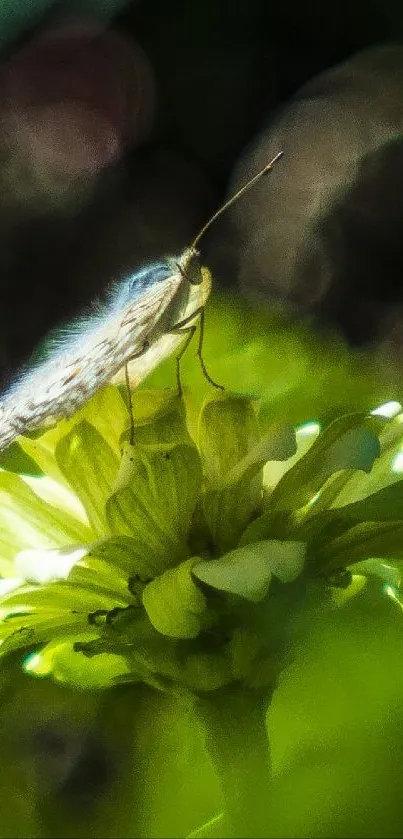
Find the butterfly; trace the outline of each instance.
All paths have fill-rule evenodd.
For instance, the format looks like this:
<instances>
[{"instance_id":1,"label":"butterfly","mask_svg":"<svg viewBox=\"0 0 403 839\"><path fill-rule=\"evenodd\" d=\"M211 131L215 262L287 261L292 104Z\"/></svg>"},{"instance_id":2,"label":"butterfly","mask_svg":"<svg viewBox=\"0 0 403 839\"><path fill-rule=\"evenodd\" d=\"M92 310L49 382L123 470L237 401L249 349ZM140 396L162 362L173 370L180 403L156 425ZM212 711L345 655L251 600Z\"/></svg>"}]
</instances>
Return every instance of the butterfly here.
<instances>
[{"instance_id":1,"label":"butterfly","mask_svg":"<svg viewBox=\"0 0 403 839\"><path fill-rule=\"evenodd\" d=\"M71 416L122 368L132 362L130 369L131 386L137 386L163 358L172 353L186 338L185 347L194 332L198 321L203 319L205 306L211 289L211 274L200 265L200 255L197 247L201 238L214 221L236 200L270 170L281 156L281 152L218 210L204 226L192 244L178 258L170 258L146 266L113 286L105 302L87 317L79 318L61 333L46 356L38 363L20 374L0 397L0 450L6 448L19 436L40 426ZM212 383L202 361L200 341L198 354L205 374Z\"/></svg>"}]
</instances>

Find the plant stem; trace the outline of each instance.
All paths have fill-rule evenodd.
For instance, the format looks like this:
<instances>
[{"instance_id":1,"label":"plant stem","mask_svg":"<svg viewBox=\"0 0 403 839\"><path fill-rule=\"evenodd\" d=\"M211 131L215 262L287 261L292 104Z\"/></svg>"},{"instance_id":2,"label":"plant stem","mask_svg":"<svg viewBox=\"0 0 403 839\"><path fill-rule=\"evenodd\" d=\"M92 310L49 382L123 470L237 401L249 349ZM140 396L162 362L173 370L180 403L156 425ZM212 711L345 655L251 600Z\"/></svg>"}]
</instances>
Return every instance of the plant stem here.
<instances>
[{"instance_id":1,"label":"plant stem","mask_svg":"<svg viewBox=\"0 0 403 839\"><path fill-rule=\"evenodd\" d=\"M266 724L266 713L271 697L268 693L249 689L243 686L231 686L224 690L215 692L199 700L198 708L205 727L207 749L220 781L229 828L233 837L264 837L267 833L271 780L270 750Z\"/></svg>"}]
</instances>

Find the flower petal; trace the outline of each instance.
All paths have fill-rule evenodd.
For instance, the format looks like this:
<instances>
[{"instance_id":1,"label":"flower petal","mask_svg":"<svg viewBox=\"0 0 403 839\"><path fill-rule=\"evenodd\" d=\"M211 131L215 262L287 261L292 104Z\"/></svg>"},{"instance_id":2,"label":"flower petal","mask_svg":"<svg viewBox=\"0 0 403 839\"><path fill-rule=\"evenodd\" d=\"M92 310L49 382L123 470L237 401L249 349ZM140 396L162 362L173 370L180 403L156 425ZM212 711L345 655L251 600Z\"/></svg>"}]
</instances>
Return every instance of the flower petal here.
<instances>
[{"instance_id":1,"label":"flower petal","mask_svg":"<svg viewBox=\"0 0 403 839\"><path fill-rule=\"evenodd\" d=\"M264 599L268 591L272 573L284 583L293 581L302 572L306 550L306 544L298 542L270 540L256 543L234 550L217 560L200 561L195 564L192 570L193 575L205 583L215 588L236 594L249 600L256 602Z\"/></svg>"},{"instance_id":2,"label":"flower petal","mask_svg":"<svg viewBox=\"0 0 403 839\"><path fill-rule=\"evenodd\" d=\"M145 556L160 557L159 571L184 559L188 532L198 497L201 490L201 467L196 448L191 445L179 444L175 445L138 447L136 456L132 464L133 472L130 484L115 492L107 502L106 512L109 529L112 534L131 536L145 545Z\"/></svg>"},{"instance_id":3,"label":"flower petal","mask_svg":"<svg viewBox=\"0 0 403 839\"><path fill-rule=\"evenodd\" d=\"M107 538L92 545L87 555L86 562L89 557L106 563L121 576L136 577L146 580L157 575L161 569L161 547L158 541L152 546L149 541L138 538L133 538L125 536Z\"/></svg>"},{"instance_id":4,"label":"flower petal","mask_svg":"<svg viewBox=\"0 0 403 839\"><path fill-rule=\"evenodd\" d=\"M192 568L196 560L190 559L175 568L167 571L147 585L143 592L143 603L152 624L163 635L176 638L196 638L201 629L203 616L207 615L207 605L203 595L194 582L191 575Z\"/></svg>"},{"instance_id":5,"label":"flower petal","mask_svg":"<svg viewBox=\"0 0 403 839\"><path fill-rule=\"evenodd\" d=\"M21 477L31 488L37 496L47 503L62 510L66 510L70 515L82 522L88 527L88 518L83 506L78 498L64 482L61 483L45 475L41 476L34 476L22 474Z\"/></svg>"},{"instance_id":6,"label":"flower petal","mask_svg":"<svg viewBox=\"0 0 403 839\"><path fill-rule=\"evenodd\" d=\"M200 417L199 424L198 444L202 461L204 474L210 486L217 487L226 480L230 470L250 452L260 442L258 424L251 400L245 397L229 395L225 393L208 398L204 403Z\"/></svg>"},{"instance_id":7,"label":"flower petal","mask_svg":"<svg viewBox=\"0 0 403 839\"><path fill-rule=\"evenodd\" d=\"M143 445L154 445L184 443L192 443L187 427L185 406L183 400L178 397L178 392L168 389L151 391L143 389L136 392L133 402L133 417L135 428L135 443Z\"/></svg>"},{"instance_id":8,"label":"flower petal","mask_svg":"<svg viewBox=\"0 0 403 839\"><path fill-rule=\"evenodd\" d=\"M393 522L370 522L366 521L353 526L329 544L325 544L322 549L318 552L316 561L324 571L328 571L334 569L348 567L357 562L371 558L396 559L403 559L403 521Z\"/></svg>"},{"instance_id":9,"label":"flower petal","mask_svg":"<svg viewBox=\"0 0 403 839\"><path fill-rule=\"evenodd\" d=\"M119 461L117 455L95 428L84 420L74 426L71 432L59 440L55 452L56 459L61 471L82 502L95 533L101 537L107 534L105 507L106 500L112 493L119 465Z\"/></svg>"},{"instance_id":10,"label":"flower petal","mask_svg":"<svg viewBox=\"0 0 403 839\"><path fill-rule=\"evenodd\" d=\"M74 544L81 544L87 541L93 541L94 535L90 529L65 511L45 503L38 497L21 477L12 473L0 472L0 558L10 561L21 550L29 547L49 549Z\"/></svg>"},{"instance_id":11,"label":"flower petal","mask_svg":"<svg viewBox=\"0 0 403 839\"><path fill-rule=\"evenodd\" d=\"M399 569L394 566L389 565L376 558L371 558L353 564L349 569L354 574L362 574L379 577L386 584L395 588L399 588L401 584L401 573Z\"/></svg>"},{"instance_id":12,"label":"flower petal","mask_svg":"<svg viewBox=\"0 0 403 839\"><path fill-rule=\"evenodd\" d=\"M271 510L295 510L308 504L332 473L342 470L357 469L367 471L371 469L375 459L380 453L380 446L378 438L374 432L381 429L386 420L376 416L368 416L361 414L351 414L336 420L317 438L309 450L283 477L274 489L270 501Z\"/></svg>"},{"instance_id":13,"label":"flower petal","mask_svg":"<svg viewBox=\"0 0 403 839\"><path fill-rule=\"evenodd\" d=\"M64 549L59 550L26 549L18 553L15 560L15 570L27 581L39 584L53 580L66 579L75 563L86 554L87 548L79 547L74 548Z\"/></svg>"},{"instance_id":14,"label":"flower petal","mask_svg":"<svg viewBox=\"0 0 403 839\"><path fill-rule=\"evenodd\" d=\"M94 633L68 635L61 639L52 640L38 653L28 658L24 665L24 671L39 676L43 676L51 674L56 681L74 688L85 689L101 689L113 686L117 680L130 672L130 668L123 656L112 653L102 653L91 658L87 657L80 652L76 652L74 648L77 641L88 642L94 638Z\"/></svg>"}]
</instances>

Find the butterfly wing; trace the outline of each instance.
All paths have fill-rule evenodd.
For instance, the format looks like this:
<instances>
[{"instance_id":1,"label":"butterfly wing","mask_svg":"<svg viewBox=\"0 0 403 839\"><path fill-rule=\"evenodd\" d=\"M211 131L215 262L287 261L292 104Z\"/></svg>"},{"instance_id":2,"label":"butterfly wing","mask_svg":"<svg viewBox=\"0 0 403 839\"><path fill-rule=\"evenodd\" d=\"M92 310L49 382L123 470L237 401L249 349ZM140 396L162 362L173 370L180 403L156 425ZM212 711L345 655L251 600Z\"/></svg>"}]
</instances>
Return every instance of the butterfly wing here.
<instances>
[{"instance_id":1,"label":"butterfly wing","mask_svg":"<svg viewBox=\"0 0 403 839\"><path fill-rule=\"evenodd\" d=\"M136 276L120 284L116 288L107 304L94 316L75 323L65 332L48 357L18 378L5 393L0 403L0 449L7 447L17 436L48 421L70 416L134 356L139 356L164 333L163 316L170 307L184 280L183 275L165 262L158 266L150 266L146 280L142 271L142 287L140 293L135 284ZM146 365L143 374L147 374Z\"/></svg>"}]
</instances>

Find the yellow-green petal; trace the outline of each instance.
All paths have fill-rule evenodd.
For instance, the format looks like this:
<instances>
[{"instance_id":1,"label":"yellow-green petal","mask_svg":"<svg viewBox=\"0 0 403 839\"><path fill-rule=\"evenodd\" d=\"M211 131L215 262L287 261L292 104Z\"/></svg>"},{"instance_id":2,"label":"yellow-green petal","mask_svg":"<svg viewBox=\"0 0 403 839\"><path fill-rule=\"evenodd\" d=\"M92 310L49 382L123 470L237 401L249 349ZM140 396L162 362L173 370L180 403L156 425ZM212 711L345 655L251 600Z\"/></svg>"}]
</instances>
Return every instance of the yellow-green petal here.
<instances>
[{"instance_id":1,"label":"yellow-green petal","mask_svg":"<svg viewBox=\"0 0 403 839\"><path fill-rule=\"evenodd\" d=\"M175 638L196 638L203 626L203 619L207 614L207 608L204 596L193 580L191 575L192 567L197 560L193 558L183 563L176 568L167 571L147 585L143 592L143 603L152 624L161 634Z\"/></svg>"},{"instance_id":2,"label":"yellow-green petal","mask_svg":"<svg viewBox=\"0 0 403 839\"><path fill-rule=\"evenodd\" d=\"M300 542L270 540L256 543L231 551L219 559L206 561L201 559L193 566L193 573L198 579L214 588L232 593L254 602L264 599L268 591L271 578L273 574L284 583L293 581L301 572L303 568L306 550L305 544Z\"/></svg>"},{"instance_id":3,"label":"yellow-green petal","mask_svg":"<svg viewBox=\"0 0 403 839\"><path fill-rule=\"evenodd\" d=\"M208 398L204 404L200 415L198 435L198 444L202 461L204 474L209 485L213 487L221 484L227 477L230 470L250 452L259 442L259 432L257 419L251 400L244 397L235 396L225 393Z\"/></svg>"},{"instance_id":4,"label":"yellow-green petal","mask_svg":"<svg viewBox=\"0 0 403 839\"><path fill-rule=\"evenodd\" d=\"M110 533L117 536L130 536L144 544L145 564L158 563L156 572L179 562L183 559L186 552L186 542L191 521L201 489L201 467L196 447L185 444L174 445L137 447L137 455L132 463L133 472L130 484L121 488L109 498L106 507L106 514Z\"/></svg>"},{"instance_id":5,"label":"yellow-green petal","mask_svg":"<svg viewBox=\"0 0 403 839\"><path fill-rule=\"evenodd\" d=\"M191 438L187 427L184 401L179 396L177 392L169 389L151 391L143 389L132 393L133 416L135 431L135 443L143 445L154 445L182 443L191 443Z\"/></svg>"},{"instance_id":6,"label":"yellow-green petal","mask_svg":"<svg viewBox=\"0 0 403 839\"><path fill-rule=\"evenodd\" d=\"M309 450L283 477L274 489L271 499L271 508L278 511L287 510L295 510L309 504L331 474L343 470L357 470L370 471L374 461L380 455L380 445L376 432L380 431L386 421L382 417L359 414L351 414L335 420L315 441Z\"/></svg>"},{"instance_id":7,"label":"yellow-green petal","mask_svg":"<svg viewBox=\"0 0 403 839\"><path fill-rule=\"evenodd\" d=\"M19 551L26 548L41 548L48 549L93 541L94 534L86 525L63 510L45 503L38 497L21 477L13 473L0 472L0 560L12 560Z\"/></svg>"},{"instance_id":8,"label":"yellow-green petal","mask_svg":"<svg viewBox=\"0 0 403 839\"><path fill-rule=\"evenodd\" d=\"M101 689L113 686L118 679L130 673L130 668L123 656L112 653L102 653L90 658L74 650L74 646L77 641L86 642L91 641L94 637L94 633L69 635L49 642L39 653L27 660L24 667L25 671L38 676L45 676L51 674L56 681L74 688L83 689Z\"/></svg>"},{"instance_id":9,"label":"yellow-green petal","mask_svg":"<svg viewBox=\"0 0 403 839\"><path fill-rule=\"evenodd\" d=\"M106 499L112 494L119 465L118 456L94 427L84 420L74 426L72 430L57 443L55 454L58 466L81 501L85 509L94 532L99 536L104 536L107 532L105 508Z\"/></svg>"}]
</instances>

